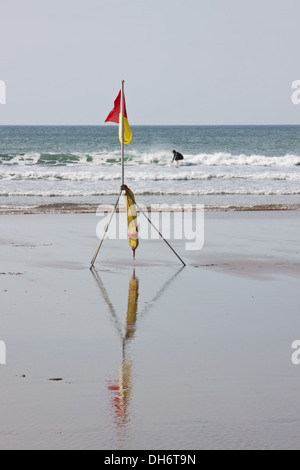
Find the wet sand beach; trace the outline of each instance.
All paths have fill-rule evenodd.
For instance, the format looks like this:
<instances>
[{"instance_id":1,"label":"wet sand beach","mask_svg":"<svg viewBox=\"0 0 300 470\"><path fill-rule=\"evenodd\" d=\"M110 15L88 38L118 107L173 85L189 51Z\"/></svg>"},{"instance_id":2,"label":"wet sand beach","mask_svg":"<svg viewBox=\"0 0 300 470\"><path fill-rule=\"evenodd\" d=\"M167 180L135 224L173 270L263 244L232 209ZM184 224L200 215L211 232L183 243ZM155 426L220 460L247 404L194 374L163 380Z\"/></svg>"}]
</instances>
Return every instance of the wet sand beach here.
<instances>
[{"instance_id":1,"label":"wet sand beach","mask_svg":"<svg viewBox=\"0 0 300 470\"><path fill-rule=\"evenodd\" d=\"M162 240L141 240L134 264L127 240L105 240L93 272L88 268L98 242L96 235L97 217L93 214L1 215L0 254L0 294L1 298L0 339L6 346L6 364L0 364L0 449L196 449L300 449L300 366L292 363L292 342L300 338L300 250L299 246L300 224L299 211L252 211L248 212L210 212L205 214L205 244L200 251L186 251L184 240L172 240L172 244L188 265L184 268Z\"/></svg>"}]
</instances>

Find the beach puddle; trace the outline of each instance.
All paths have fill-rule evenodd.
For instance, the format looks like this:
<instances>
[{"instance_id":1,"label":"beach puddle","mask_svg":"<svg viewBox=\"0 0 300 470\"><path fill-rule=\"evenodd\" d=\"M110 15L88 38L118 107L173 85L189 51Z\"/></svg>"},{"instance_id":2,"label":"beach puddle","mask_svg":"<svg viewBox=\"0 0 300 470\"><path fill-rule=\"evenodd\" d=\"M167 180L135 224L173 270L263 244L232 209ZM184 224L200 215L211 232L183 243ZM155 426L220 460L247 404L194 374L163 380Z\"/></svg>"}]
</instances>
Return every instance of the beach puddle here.
<instances>
[{"instance_id":1,"label":"beach puddle","mask_svg":"<svg viewBox=\"0 0 300 470\"><path fill-rule=\"evenodd\" d=\"M95 248L95 218L81 215L63 217L55 216L31 218L5 218L3 236L6 240L17 226L20 234L31 228L24 241L31 245L52 242L54 248L41 247L34 250L29 246L14 250L2 244L0 278L2 283L0 321L1 339L6 347L1 366L0 417L0 449L218 449L241 448L299 448L299 370L291 361L293 351L290 346L300 330L299 309L299 260L295 255L298 249L298 239L290 246L291 254L282 253L282 233L277 229L286 230L286 221L281 218L229 213L207 217L207 244L201 252L184 252L183 242L175 241L188 266L182 269L162 243L149 240L141 245L134 265L126 241L106 240L93 275L89 269L91 256ZM235 221L241 221L238 232L233 230ZM296 223L300 217L296 213L292 221ZM278 232L278 242L270 236Z\"/></svg>"}]
</instances>

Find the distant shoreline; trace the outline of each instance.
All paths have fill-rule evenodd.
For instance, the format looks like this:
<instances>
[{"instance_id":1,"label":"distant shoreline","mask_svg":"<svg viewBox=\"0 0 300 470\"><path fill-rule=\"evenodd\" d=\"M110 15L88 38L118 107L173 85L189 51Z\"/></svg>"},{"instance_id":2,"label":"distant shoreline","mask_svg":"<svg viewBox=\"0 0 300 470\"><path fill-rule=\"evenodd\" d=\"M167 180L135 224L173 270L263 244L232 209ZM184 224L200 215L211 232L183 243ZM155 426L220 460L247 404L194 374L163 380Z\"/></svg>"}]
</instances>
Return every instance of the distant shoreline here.
<instances>
[{"instance_id":1,"label":"distant shoreline","mask_svg":"<svg viewBox=\"0 0 300 470\"><path fill-rule=\"evenodd\" d=\"M20 215L71 214L86 214L111 212L112 204L69 204L59 203L57 204L42 205L30 207L22 207L0 208L0 215ZM300 211L300 204L260 204L262 205L244 206L236 206L232 205L228 206L204 206L204 212L231 212L280 211ZM164 205L156 204L154 208L147 205L143 206L144 210L151 212L175 212L182 211L182 207L171 206L167 208ZM121 206L116 212L125 212L125 206ZM196 210L196 204L191 204L193 213Z\"/></svg>"},{"instance_id":2,"label":"distant shoreline","mask_svg":"<svg viewBox=\"0 0 300 470\"><path fill-rule=\"evenodd\" d=\"M300 124L237 124L136 124L130 123L130 127L197 127L208 128L217 127L221 128L228 127L300 127ZM98 124L0 124L0 128L11 127L114 127L116 126L113 124L96 123Z\"/></svg>"}]
</instances>

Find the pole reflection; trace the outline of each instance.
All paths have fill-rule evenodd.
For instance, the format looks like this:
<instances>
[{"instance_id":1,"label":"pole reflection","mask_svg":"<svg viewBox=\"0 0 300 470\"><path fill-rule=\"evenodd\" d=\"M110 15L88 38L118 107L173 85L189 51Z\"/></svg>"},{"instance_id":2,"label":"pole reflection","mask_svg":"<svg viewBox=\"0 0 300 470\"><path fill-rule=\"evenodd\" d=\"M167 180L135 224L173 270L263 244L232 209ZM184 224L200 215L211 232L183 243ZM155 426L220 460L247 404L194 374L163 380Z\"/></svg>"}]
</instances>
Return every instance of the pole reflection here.
<instances>
[{"instance_id":1,"label":"pole reflection","mask_svg":"<svg viewBox=\"0 0 300 470\"><path fill-rule=\"evenodd\" d=\"M129 410L131 401L133 386L132 374L133 364L132 360L128 357L127 350L127 346L135 334L138 307L139 287L139 282L135 275L135 271L133 271L133 275L129 282L128 301L126 319L125 332L122 338L122 362L119 369L119 378L117 383L108 385L109 390L113 393L111 399L114 411L114 420L120 433L119 438L123 440L125 431L128 424L130 415Z\"/></svg>"},{"instance_id":2,"label":"pole reflection","mask_svg":"<svg viewBox=\"0 0 300 470\"><path fill-rule=\"evenodd\" d=\"M130 426L132 416L130 412L130 407L132 399L134 381L133 378L133 361L130 357L128 350L129 343L132 341L136 333L137 320L144 316L152 308L154 304L164 292L168 286L183 269L182 267L169 279L163 285L153 298L142 311L138 311L139 292L140 286L134 270L129 282L127 308L125 326L123 326L116 312L98 272L94 268L92 271L94 277L110 312L115 328L120 338L122 351L122 359L117 380L108 384L108 388L111 393L111 402L113 413L113 418L117 431L119 444L120 448L125 442L129 424Z\"/></svg>"}]
</instances>

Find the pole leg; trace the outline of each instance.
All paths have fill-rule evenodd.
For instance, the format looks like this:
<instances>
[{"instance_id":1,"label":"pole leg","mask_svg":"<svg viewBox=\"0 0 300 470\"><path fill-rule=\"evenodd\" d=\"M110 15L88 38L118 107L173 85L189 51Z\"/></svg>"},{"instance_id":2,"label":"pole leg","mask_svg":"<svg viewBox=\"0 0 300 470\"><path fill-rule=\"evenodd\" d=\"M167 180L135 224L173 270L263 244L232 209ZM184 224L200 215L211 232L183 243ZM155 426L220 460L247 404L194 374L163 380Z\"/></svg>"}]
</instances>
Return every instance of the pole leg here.
<instances>
[{"instance_id":1,"label":"pole leg","mask_svg":"<svg viewBox=\"0 0 300 470\"><path fill-rule=\"evenodd\" d=\"M112 212L109 220L106 226L105 227L104 232L101 239L99 244L96 250L93 258L91 262L91 266L90 269L93 269L94 265L100 250L106 234L107 232L112 219L116 211L117 207L119 203L120 197L122 193L122 187L121 189L116 202L114 208Z\"/></svg>"},{"instance_id":2,"label":"pole leg","mask_svg":"<svg viewBox=\"0 0 300 470\"><path fill-rule=\"evenodd\" d=\"M163 236L161 233L152 222L149 218L139 206L133 199L130 195L130 194L126 192L135 204L139 210L144 216L148 221L150 224L156 231L159 235L173 252L181 262L185 268L186 265L184 261L182 259L170 244Z\"/></svg>"}]
</instances>

